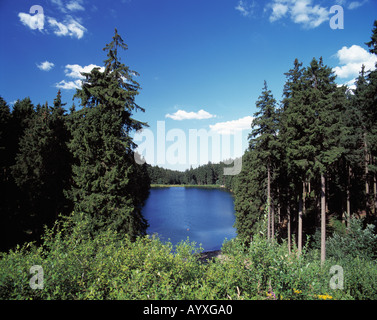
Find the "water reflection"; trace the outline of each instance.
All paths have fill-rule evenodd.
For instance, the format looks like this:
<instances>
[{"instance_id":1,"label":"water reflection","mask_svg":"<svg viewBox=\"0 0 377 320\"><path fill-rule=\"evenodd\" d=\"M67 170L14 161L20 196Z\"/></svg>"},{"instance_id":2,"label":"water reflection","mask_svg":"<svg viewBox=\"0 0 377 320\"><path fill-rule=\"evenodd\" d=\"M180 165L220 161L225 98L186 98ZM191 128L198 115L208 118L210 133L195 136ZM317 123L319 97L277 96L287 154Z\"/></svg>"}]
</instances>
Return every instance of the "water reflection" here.
<instances>
[{"instance_id":1,"label":"water reflection","mask_svg":"<svg viewBox=\"0 0 377 320\"><path fill-rule=\"evenodd\" d=\"M230 193L219 189L188 188L180 187L173 187L169 188L152 188L149 197L143 210L144 217L147 219L150 226L147 231L148 234L152 234L157 233L162 241L166 241L170 239L173 245L189 237L190 241L195 241L198 245L201 244L205 251L216 250L220 249L225 239L230 239L236 237L236 232L233 226L235 220L233 199Z\"/></svg>"}]
</instances>

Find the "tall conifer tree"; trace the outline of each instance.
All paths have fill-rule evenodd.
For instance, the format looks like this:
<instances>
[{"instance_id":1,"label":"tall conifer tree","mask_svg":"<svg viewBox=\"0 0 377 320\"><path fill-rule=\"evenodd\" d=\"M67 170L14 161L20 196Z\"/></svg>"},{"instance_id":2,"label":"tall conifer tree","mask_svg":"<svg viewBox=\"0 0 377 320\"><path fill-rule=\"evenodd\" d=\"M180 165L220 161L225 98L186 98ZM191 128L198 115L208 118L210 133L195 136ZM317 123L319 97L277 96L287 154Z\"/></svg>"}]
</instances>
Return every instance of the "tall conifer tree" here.
<instances>
[{"instance_id":1,"label":"tall conifer tree","mask_svg":"<svg viewBox=\"0 0 377 320\"><path fill-rule=\"evenodd\" d=\"M309 118L311 125L309 125L306 134L310 143L310 147L313 152L313 165L311 169L313 177L320 176L321 222L321 261L324 262L326 254L326 176L331 166L340 158L345 149L339 144L339 138L342 132L341 121L341 115L336 97L337 87L332 69L323 64L322 57L318 61L314 58L304 73L305 101L311 110L311 118Z\"/></svg>"},{"instance_id":2,"label":"tall conifer tree","mask_svg":"<svg viewBox=\"0 0 377 320\"><path fill-rule=\"evenodd\" d=\"M44 224L50 225L57 217L59 213L67 213L70 208L64 195L63 191L68 185L70 177L70 153L67 147L69 136L65 120L65 111L61 102L61 96L59 91L53 107L49 107L47 103L42 106L38 105L36 109L36 113L19 142L19 150L16 157L16 161L12 168L14 178L17 185L24 194L24 199L27 204L27 209L23 210L27 218L27 227L32 231L34 238L42 233Z\"/></svg>"},{"instance_id":3,"label":"tall conifer tree","mask_svg":"<svg viewBox=\"0 0 377 320\"><path fill-rule=\"evenodd\" d=\"M287 198L288 204L292 203L293 207L288 208L289 213L297 212L297 241L299 254L302 250L303 216L305 213L305 187L309 178L309 169L313 164L313 150L307 135L308 129L312 121L311 118L312 111L305 101L303 76L304 78L304 69L298 59L295 59L293 68L286 73L287 80L284 87L282 105L283 107L279 129L279 136L284 152L284 161L286 166L287 182L286 188L288 193ZM291 183L288 177L292 177Z\"/></svg>"},{"instance_id":4,"label":"tall conifer tree","mask_svg":"<svg viewBox=\"0 0 377 320\"><path fill-rule=\"evenodd\" d=\"M265 80L261 96L257 99L256 106L258 110L254 115L254 119L252 123L253 130L249 137L251 140L251 144L255 145L255 149L258 154L258 156L266 165L267 179L267 183L266 187L267 191L267 221L268 219L267 228L267 239L274 238L274 227L275 223L274 210L274 201L271 196L272 188L272 178L277 162L277 141L278 119L278 114L276 110L276 102L270 90L268 90L267 82Z\"/></svg>"},{"instance_id":5,"label":"tall conifer tree","mask_svg":"<svg viewBox=\"0 0 377 320\"><path fill-rule=\"evenodd\" d=\"M81 100L82 109L76 113L73 129L73 136L70 147L77 162L73 167L73 176L74 184L70 193L75 205L75 210L84 212L89 221L88 226L88 232L92 234L103 228L110 228L121 233L127 234L132 238L145 233L147 224L141 213L141 208L148 194L148 187L140 182L140 170L134 160L134 144L130 135L132 131L141 129L145 124L133 118L133 113L137 111L145 111L135 103L135 98L141 88L134 78L137 73L119 61L119 49L128 49L115 28L115 34L111 42L104 49L107 53L104 73L95 67L90 73L83 74L86 78L83 83L82 88L77 90L76 96ZM143 185L143 190L135 187Z\"/></svg>"},{"instance_id":6,"label":"tall conifer tree","mask_svg":"<svg viewBox=\"0 0 377 320\"><path fill-rule=\"evenodd\" d=\"M367 77L368 83L367 91L368 107L368 137L370 148L369 147L370 153L369 169L370 173L370 180L373 186L373 197L370 197L370 206L373 210L375 218L376 220L377 212L377 62L375 65L375 70L371 71L370 72ZM370 53L377 55L377 19L374 22L374 27L372 31L371 42L366 43L370 49Z\"/></svg>"},{"instance_id":7,"label":"tall conifer tree","mask_svg":"<svg viewBox=\"0 0 377 320\"><path fill-rule=\"evenodd\" d=\"M258 110L254 115L255 117L251 125L253 129L249 137L249 153L243 159L243 166L238 178L236 193L240 193L239 197L236 201L235 205L237 213L236 226L239 234L247 239L250 234L247 230L256 226L263 216L264 207L267 203L267 227L266 234L268 239L274 238L274 200L272 196L273 189L274 171L277 164L277 137L278 115L276 108L276 101L267 86L267 82L265 80L262 92L257 101L256 106ZM267 189L261 190L260 185L264 185Z\"/></svg>"}]
</instances>

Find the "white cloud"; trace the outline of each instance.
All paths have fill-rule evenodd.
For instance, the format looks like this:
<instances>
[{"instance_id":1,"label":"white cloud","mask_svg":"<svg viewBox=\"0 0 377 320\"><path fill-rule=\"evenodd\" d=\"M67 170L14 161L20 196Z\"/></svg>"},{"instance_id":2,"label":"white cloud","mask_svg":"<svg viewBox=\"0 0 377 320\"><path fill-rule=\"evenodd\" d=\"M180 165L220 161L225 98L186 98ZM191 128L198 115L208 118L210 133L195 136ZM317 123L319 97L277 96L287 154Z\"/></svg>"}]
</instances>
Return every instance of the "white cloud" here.
<instances>
[{"instance_id":1,"label":"white cloud","mask_svg":"<svg viewBox=\"0 0 377 320\"><path fill-rule=\"evenodd\" d=\"M346 85L349 89L354 90L356 89L356 85L355 84L356 78L355 78L351 80L346 82L344 85Z\"/></svg>"},{"instance_id":2,"label":"white cloud","mask_svg":"<svg viewBox=\"0 0 377 320\"><path fill-rule=\"evenodd\" d=\"M349 4L347 8L350 10L356 9L357 8L365 4L368 0L363 0L365 1L353 1L350 3Z\"/></svg>"},{"instance_id":3,"label":"white cloud","mask_svg":"<svg viewBox=\"0 0 377 320\"><path fill-rule=\"evenodd\" d=\"M236 10L240 12L241 15L245 17L250 16L252 15L255 7L256 7L256 4L253 0L251 4L246 1L247 0L240 0L235 8Z\"/></svg>"},{"instance_id":4,"label":"white cloud","mask_svg":"<svg viewBox=\"0 0 377 320\"><path fill-rule=\"evenodd\" d=\"M83 6L83 0L72 0L68 2L69 1L61 0L51 0L52 3L56 5L61 12L66 13L69 11L82 11L86 9Z\"/></svg>"},{"instance_id":5,"label":"white cloud","mask_svg":"<svg viewBox=\"0 0 377 320\"><path fill-rule=\"evenodd\" d=\"M106 69L103 67L102 67L92 64L85 66L81 66L77 64L69 64L65 66L65 72L67 77L78 79L85 79L85 77L81 74L82 72L86 73L90 73L91 72L93 68L100 68L101 73L102 72Z\"/></svg>"},{"instance_id":6,"label":"white cloud","mask_svg":"<svg viewBox=\"0 0 377 320\"><path fill-rule=\"evenodd\" d=\"M375 65L377 62L377 57L358 45L353 45L349 48L345 46L336 53L337 58L338 57L340 66L337 66L333 69L336 75L340 78L346 79L352 77L354 78L357 77L361 69L362 65L365 65L365 69L366 71L375 69Z\"/></svg>"},{"instance_id":7,"label":"white cloud","mask_svg":"<svg viewBox=\"0 0 377 320\"><path fill-rule=\"evenodd\" d=\"M165 116L166 118L170 118L174 120L188 120L197 119L199 120L212 118L217 116L213 115L202 109L197 112L188 112L184 110L179 110L173 114L166 114Z\"/></svg>"},{"instance_id":8,"label":"white cloud","mask_svg":"<svg viewBox=\"0 0 377 320\"><path fill-rule=\"evenodd\" d=\"M51 0L52 3L58 6L59 10L63 12L67 12L66 11L64 4L62 0Z\"/></svg>"},{"instance_id":9,"label":"white cloud","mask_svg":"<svg viewBox=\"0 0 377 320\"><path fill-rule=\"evenodd\" d=\"M100 68L101 73L102 72L106 69L105 68L92 64L85 66L81 66L77 64L69 64L65 66L65 73L67 77L74 79L73 81L69 81L63 80L61 81L55 85L57 88L69 90L76 89L80 89L82 85L82 80L86 78L80 73L82 72L87 73L91 72L93 68Z\"/></svg>"},{"instance_id":10,"label":"white cloud","mask_svg":"<svg viewBox=\"0 0 377 320\"><path fill-rule=\"evenodd\" d=\"M318 5L311 6L312 0L297 0L292 9L292 20L296 23L303 23L305 27L312 28L318 27L321 24L329 19L329 11L325 8Z\"/></svg>"},{"instance_id":11,"label":"white cloud","mask_svg":"<svg viewBox=\"0 0 377 320\"><path fill-rule=\"evenodd\" d=\"M310 29L318 27L324 22L329 20L330 12L330 8L324 7L320 4L315 4L317 1L321 3L326 3L325 1L311 0L272 0L265 6L265 11L271 10L271 14L269 18L270 22L273 22L288 16L294 23L301 24L305 28ZM369 0L358 1L336 0L335 3L350 10L355 9L365 4ZM327 5L332 6L332 3Z\"/></svg>"},{"instance_id":12,"label":"white cloud","mask_svg":"<svg viewBox=\"0 0 377 320\"><path fill-rule=\"evenodd\" d=\"M69 90L76 89L80 89L82 84L82 82L81 80L71 81L67 81L63 80L61 81L55 85L56 87L57 88Z\"/></svg>"},{"instance_id":13,"label":"white cloud","mask_svg":"<svg viewBox=\"0 0 377 320\"><path fill-rule=\"evenodd\" d=\"M273 9L269 19L271 23L272 22L276 21L288 15L293 22L301 25L305 28L311 29L317 27L329 19L329 12L328 8L323 7L319 5L313 5L313 0L274 0L268 4L267 7Z\"/></svg>"},{"instance_id":14,"label":"white cloud","mask_svg":"<svg viewBox=\"0 0 377 320\"><path fill-rule=\"evenodd\" d=\"M350 47L345 46L336 53L336 56L339 60L339 66L333 68L334 73L341 79L350 79L344 83L349 89L356 89L355 81L359 74L363 64L365 67L365 72L376 69L377 57L358 45L353 45Z\"/></svg>"},{"instance_id":15,"label":"white cloud","mask_svg":"<svg viewBox=\"0 0 377 320\"><path fill-rule=\"evenodd\" d=\"M286 15L286 14L288 10L288 5L280 3L276 3L272 5L272 13L269 19L271 23L272 22L278 20Z\"/></svg>"},{"instance_id":16,"label":"white cloud","mask_svg":"<svg viewBox=\"0 0 377 320\"><path fill-rule=\"evenodd\" d=\"M46 61L42 62L39 64L37 64L37 66L40 70L44 71L48 71L52 69L54 67L54 63L50 62L49 63L46 59Z\"/></svg>"},{"instance_id":17,"label":"white cloud","mask_svg":"<svg viewBox=\"0 0 377 320\"><path fill-rule=\"evenodd\" d=\"M48 19L48 23L54 28L55 26L55 30L54 33L59 36L64 36L68 34L68 29L66 25L62 23L60 23L54 18L49 17Z\"/></svg>"},{"instance_id":18,"label":"white cloud","mask_svg":"<svg viewBox=\"0 0 377 320\"><path fill-rule=\"evenodd\" d=\"M70 1L66 6L67 9L71 11L82 11L86 9L82 6L82 1L77 1L77 0L75 1Z\"/></svg>"},{"instance_id":19,"label":"white cloud","mask_svg":"<svg viewBox=\"0 0 377 320\"><path fill-rule=\"evenodd\" d=\"M367 60L374 55L370 53L361 47L357 45L352 45L352 46L348 48L344 45L336 54L339 59L340 64L346 64L352 62L362 62Z\"/></svg>"},{"instance_id":20,"label":"white cloud","mask_svg":"<svg viewBox=\"0 0 377 320\"><path fill-rule=\"evenodd\" d=\"M239 119L223 122L219 122L213 125L209 126L212 131L217 133L220 134L234 134L236 131L247 130L251 129L251 124L254 118L251 116L247 116Z\"/></svg>"},{"instance_id":21,"label":"white cloud","mask_svg":"<svg viewBox=\"0 0 377 320\"><path fill-rule=\"evenodd\" d=\"M26 26L33 30L37 29L41 31L46 28L45 25L45 17L47 20L49 29L56 35L61 36L69 36L81 39L87 30L83 25L79 23L77 18L75 19L69 15L65 15L65 16L63 21L58 21L56 18L44 15L42 6L36 5L31 7L30 13L33 13L33 8L36 13L37 14L31 15L27 13L20 12L18 15L21 22ZM84 10L81 0L73 0L66 4L61 0L51 0L51 2L57 5L62 12ZM49 33L49 30L45 33Z\"/></svg>"},{"instance_id":22,"label":"white cloud","mask_svg":"<svg viewBox=\"0 0 377 320\"><path fill-rule=\"evenodd\" d=\"M79 39L83 37L84 33L87 29L84 27L70 16L67 16L67 17L62 24L62 22L58 22L55 18L49 17L48 20L49 25L54 29L54 33L59 36L67 36L75 37Z\"/></svg>"},{"instance_id":23,"label":"white cloud","mask_svg":"<svg viewBox=\"0 0 377 320\"><path fill-rule=\"evenodd\" d=\"M43 13L38 13L34 15L31 15L26 13L20 12L18 15L20 19L21 22L26 26L33 30L39 29L37 30L42 31L44 28L44 20L45 18Z\"/></svg>"}]
</instances>

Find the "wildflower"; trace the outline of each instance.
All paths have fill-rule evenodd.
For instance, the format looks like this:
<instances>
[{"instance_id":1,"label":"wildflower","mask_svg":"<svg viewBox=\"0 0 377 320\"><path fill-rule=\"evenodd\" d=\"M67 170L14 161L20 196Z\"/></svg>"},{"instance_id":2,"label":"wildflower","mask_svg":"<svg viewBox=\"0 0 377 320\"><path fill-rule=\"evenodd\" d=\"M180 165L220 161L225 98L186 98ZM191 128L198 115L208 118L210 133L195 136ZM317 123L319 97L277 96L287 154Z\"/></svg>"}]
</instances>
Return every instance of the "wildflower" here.
<instances>
[{"instance_id":1,"label":"wildflower","mask_svg":"<svg viewBox=\"0 0 377 320\"><path fill-rule=\"evenodd\" d=\"M275 300L276 300L276 296L274 292L271 290L268 291L270 292L266 292L266 296L269 298L271 298Z\"/></svg>"},{"instance_id":2,"label":"wildflower","mask_svg":"<svg viewBox=\"0 0 377 320\"><path fill-rule=\"evenodd\" d=\"M330 295L326 294L322 295L317 295L318 298L322 300L332 299L334 298Z\"/></svg>"},{"instance_id":3,"label":"wildflower","mask_svg":"<svg viewBox=\"0 0 377 320\"><path fill-rule=\"evenodd\" d=\"M294 287L293 289L294 293L299 294L303 293L302 292L301 290L296 290Z\"/></svg>"}]
</instances>

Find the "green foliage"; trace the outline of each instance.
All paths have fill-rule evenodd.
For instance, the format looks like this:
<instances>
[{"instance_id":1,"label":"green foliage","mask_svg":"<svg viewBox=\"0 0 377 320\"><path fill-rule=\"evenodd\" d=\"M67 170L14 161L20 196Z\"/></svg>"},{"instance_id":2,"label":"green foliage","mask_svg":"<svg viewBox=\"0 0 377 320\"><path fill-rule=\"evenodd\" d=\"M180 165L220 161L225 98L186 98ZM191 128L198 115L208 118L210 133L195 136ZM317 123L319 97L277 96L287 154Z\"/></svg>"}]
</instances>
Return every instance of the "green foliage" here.
<instances>
[{"instance_id":1,"label":"green foliage","mask_svg":"<svg viewBox=\"0 0 377 320\"><path fill-rule=\"evenodd\" d=\"M244 156L241 173L237 177L238 183L235 192L235 204L236 219L235 226L237 230L238 236L246 242L249 242L251 235L256 233L263 232L266 234L267 228L267 224L265 229L261 231L260 224L263 216L267 197L266 194L266 168L258 158L255 152L247 151Z\"/></svg>"},{"instance_id":2,"label":"green foliage","mask_svg":"<svg viewBox=\"0 0 377 320\"><path fill-rule=\"evenodd\" d=\"M31 243L12 251L0 254L0 299L200 299L291 299L295 300L348 299L376 299L376 285L374 281L377 274L377 266L375 261L354 257L344 257L340 260L330 259L322 266L319 261L315 250L309 254L308 248L304 248L300 256L295 248L289 255L286 242L279 244L274 241L269 241L258 235L254 236L253 241L246 247L238 237L224 243L221 255L206 263L200 262L198 255L201 249L187 239L174 247L169 243L162 243L158 238L145 236L132 241L127 235L122 237L110 230L104 230L89 238L85 232L88 221L85 214L74 214L67 218L63 218L50 229L46 229L41 247ZM329 273L330 267L336 264L344 268L344 289L331 289L329 285L332 274ZM43 289L31 289L29 283L31 276L29 270L32 265L41 265L44 273Z\"/></svg>"},{"instance_id":3,"label":"green foliage","mask_svg":"<svg viewBox=\"0 0 377 320\"><path fill-rule=\"evenodd\" d=\"M328 256L338 260L344 257L351 258L358 258L368 260L373 260L377 259L377 235L374 230L375 226L371 224L367 224L365 228L363 228L363 222L361 219L351 218L350 224L347 228L345 233L335 232L327 241L327 254Z\"/></svg>"},{"instance_id":4,"label":"green foliage","mask_svg":"<svg viewBox=\"0 0 377 320\"><path fill-rule=\"evenodd\" d=\"M148 195L150 185L145 166L140 167L135 163L134 152L135 145L130 135L131 132L143 128L146 124L132 118L132 113L143 109L134 102L140 88L139 84L133 79L133 75L138 75L121 62L118 53L118 49L128 49L116 29L113 41L104 48L108 57L105 61L105 72L100 72L98 68L94 68L90 73L84 73L85 79L81 89L77 89L76 97L80 98L83 108L74 115L72 127L72 138L69 144L70 149L75 159L72 169L73 173L73 184L67 193L74 203L74 209L88 214L88 233L95 234L99 230L108 228L121 234L125 233L134 238L144 234L148 225L141 213L141 208Z\"/></svg>"},{"instance_id":5,"label":"green foliage","mask_svg":"<svg viewBox=\"0 0 377 320\"><path fill-rule=\"evenodd\" d=\"M31 243L1 256L0 294L2 299L159 299L168 297L175 298L195 298L194 293L190 293L197 285L192 279L200 275L204 266L198 263L194 254L199 250L187 241L177 244L173 255L171 244L162 244L157 238L141 237L132 242L128 236L120 237L110 229L98 233L93 237L88 237L85 232L88 221L85 214L77 214L68 218L64 218L51 229L47 229L44 238L43 246L37 247ZM30 276L29 270L32 265L41 265L44 272L44 289L32 290L29 285Z\"/></svg>"},{"instance_id":6,"label":"green foliage","mask_svg":"<svg viewBox=\"0 0 377 320\"><path fill-rule=\"evenodd\" d=\"M82 108L77 111L74 104L67 115L59 90L51 108L48 104L34 106L29 98L16 101L11 111L2 98L0 100L0 151L1 159L0 186L3 193L0 208L2 222L1 233L0 250L7 250L26 241L39 241L45 224L51 226L56 219L59 213L68 214L74 209L88 213L86 227L88 232L95 233L100 229L108 227L115 231L128 234L134 238L140 234L145 234L147 223L141 213L141 209L149 193L150 182L146 165L137 165L134 158L134 150L136 146L131 137L132 132L147 125L133 118L133 113L145 110L135 103L135 98L139 93L140 87L133 77L138 74L120 62L118 50L127 48L116 29L113 41L104 48L107 53L104 73L97 68L88 73L84 73L85 79L81 89L75 94L81 101Z\"/></svg>"},{"instance_id":7,"label":"green foliage","mask_svg":"<svg viewBox=\"0 0 377 320\"><path fill-rule=\"evenodd\" d=\"M70 205L64 195L63 190L68 187L71 173L71 155L66 145L70 139L70 135L66 123L66 118L59 91L53 107L49 107L47 103L42 106L38 105L35 113L19 142L19 151L16 156L15 160L15 164L11 167L13 176L16 183L25 196L24 200L28 206L29 228L32 229L40 235L43 231L43 225L46 224L50 225L56 218L58 213L67 213L67 209Z\"/></svg>"},{"instance_id":8,"label":"green foliage","mask_svg":"<svg viewBox=\"0 0 377 320\"><path fill-rule=\"evenodd\" d=\"M148 173L152 184L177 185L197 185L201 186L212 185L221 185L230 190L235 190L236 180L234 175L224 175L224 169L233 166L233 161L225 162L221 161L220 163L215 163L207 162L209 164L201 165L194 169L191 167L183 172L174 170L167 169L156 166L147 165ZM233 160L238 161L239 159Z\"/></svg>"},{"instance_id":9,"label":"green foliage","mask_svg":"<svg viewBox=\"0 0 377 320\"><path fill-rule=\"evenodd\" d=\"M280 109L274 110L275 101L266 84L256 104L258 111L255 116L249 147L243 157L241 173L235 178L235 193L236 226L238 235L245 241L257 230L270 189L271 217L280 237L290 237L293 232L296 236L301 247L302 234L313 235L322 222L322 236L323 259L325 255L326 216L333 215L339 219L345 216L350 217L355 213L366 212L368 223L372 222L377 213L376 174L377 145L376 124L377 71L366 72L363 66L352 95L345 87L338 87L335 82L335 75L332 69L324 64L323 60L314 58L306 68L295 58L293 68L286 73L287 80L284 86L283 97ZM374 28L372 40L368 45L375 51L376 28ZM270 185L266 178L271 173ZM273 218L279 215L278 219Z\"/></svg>"},{"instance_id":10,"label":"green foliage","mask_svg":"<svg viewBox=\"0 0 377 320\"><path fill-rule=\"evenodd\" d=\"M372 300L377 300L377 284L375 280L377 277L377 264L376 260L366 260L362 258L358 257L351 257L349 258L345 258L337 262L337 264L342 266L344 270L344 293L356 300L363 300L367 299Z\"/></svg>"},{"instance_id":11,"label":"green foliage","mask_svg":"<svg viewBox=\"0 0 377 320\"><path fill-rule=\"evenodd\" d=\"M268 237L270 236L270 231L275 224L272 213L270 223L270 214L273 208L274 200L271 194L277 194L277 173L279 165L279 141L277 136L278 132L279 114L276 108L276 101L267 86L267 82L265 80L262 92L256 103L258 110L254 115L254 119L251 125L253 131L249 136L249 149L244 155L242 162L242 168L241 173L237 176L235 186L235 196L236 226L238 235L246 241L250 238L251 234L256 232L258 227L265 208L263 204L268 203L267 208L267 212L269 224L263 232L267 231Z\"/></svg>"}]
</instances>

